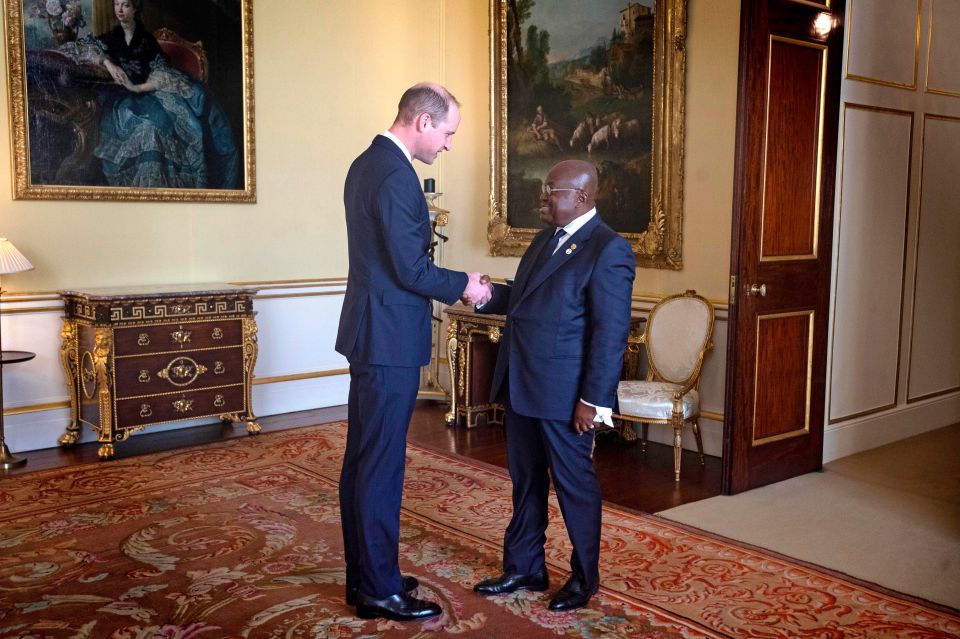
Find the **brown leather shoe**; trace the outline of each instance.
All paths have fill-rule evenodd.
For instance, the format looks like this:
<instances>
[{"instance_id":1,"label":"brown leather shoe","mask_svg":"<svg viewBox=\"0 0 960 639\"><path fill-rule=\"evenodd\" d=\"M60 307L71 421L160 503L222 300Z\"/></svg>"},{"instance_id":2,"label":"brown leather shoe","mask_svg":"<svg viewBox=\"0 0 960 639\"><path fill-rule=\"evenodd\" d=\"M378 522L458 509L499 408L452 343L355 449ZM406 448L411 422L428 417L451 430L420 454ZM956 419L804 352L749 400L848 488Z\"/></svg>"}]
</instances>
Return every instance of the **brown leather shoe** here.
<instances>
[{"instance_id":1,"label":"brown leather shoe","mask_svg":"<svg viewBox=\"0 0 960 639\"><path fill-rule=\"evenodd\" d=\"M591 598L598 590L599 586L587 587L583 585L579 578L572 576L554 596L551 600L548 607L552 611L565 611L585 607Z\"/></svg>"},{"instance_id":2,"label":"brown leather shoe","mask_svg":"<svg viewBox=\"0 0 960 639\"><path fill-rule=\"evenodd\" d=\"M493 578L484 580L474 585L474 591L483 595L494 595L510 593L523 589L538 592L546 591L549 587L549 577L545 570L534 574L505 573Z\"/></svg>"},{"instance_id":3,"label":"brown leather shoe","mask_svg":"<svg viewBox=\"0 0 960 639\"><path fill-rule=\"evenodd\" d=\"M419 582L415 577L408 575L402 576L402 585L404 593L411 593L419 587ZM345 599L348 606L357 606L357 599L358 587L347 588Z\"/></svg>"},{"instance_id":4,"label":"brown leather shoe","mask_svg":"<svg viewBox=\"0 0 960 639\"><path fill-rule=\"evenodd\" d=\"M415 598L405 592L399 593L383 599L374 599L359 591L357 595L356 616L362 619L384 618L396 621L411 621L424 620L440 615L442 611L439 605Z\"/></svg>"}]
</instances>

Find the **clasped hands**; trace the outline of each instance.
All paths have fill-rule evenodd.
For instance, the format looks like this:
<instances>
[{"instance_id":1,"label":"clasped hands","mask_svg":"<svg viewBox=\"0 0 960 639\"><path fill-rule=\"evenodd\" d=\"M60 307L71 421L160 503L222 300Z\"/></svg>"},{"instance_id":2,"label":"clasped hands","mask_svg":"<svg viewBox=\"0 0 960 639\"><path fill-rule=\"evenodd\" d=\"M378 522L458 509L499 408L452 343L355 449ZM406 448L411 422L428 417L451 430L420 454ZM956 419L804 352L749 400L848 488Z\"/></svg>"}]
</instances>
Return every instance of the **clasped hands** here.
<instances>
[{"instance_id":1,"label":"clasped hands","mask_svg":"<svg viewBox=\"0 0 960 639\"><path fill-rule=\"evenodd\" d=\"M475 306L479 306L488 303L492 296L493 288L489 276L476 272L468 273L468 283L462 294L461 299L463 303Z\"/></svg>"}]
</instances>

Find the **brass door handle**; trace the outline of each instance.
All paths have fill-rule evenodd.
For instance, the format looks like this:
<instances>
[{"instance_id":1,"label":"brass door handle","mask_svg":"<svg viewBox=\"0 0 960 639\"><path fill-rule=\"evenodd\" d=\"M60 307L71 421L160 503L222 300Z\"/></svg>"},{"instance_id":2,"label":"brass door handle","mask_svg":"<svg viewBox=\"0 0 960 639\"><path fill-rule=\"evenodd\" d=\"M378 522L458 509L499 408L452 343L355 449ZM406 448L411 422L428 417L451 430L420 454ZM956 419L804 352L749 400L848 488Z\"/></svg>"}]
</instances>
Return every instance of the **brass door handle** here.
<instances>
[{"instance_id":1,"label":"brass door handle","mask_svg":"<svg viewBox=\"0 0 960 639\"><path fill-rule=\"evenodd\" d=\"M766 284L751 284L747 289L746 294L749 296L756 296L765 297L767 292Z\"/></svg>"}]
</instances>

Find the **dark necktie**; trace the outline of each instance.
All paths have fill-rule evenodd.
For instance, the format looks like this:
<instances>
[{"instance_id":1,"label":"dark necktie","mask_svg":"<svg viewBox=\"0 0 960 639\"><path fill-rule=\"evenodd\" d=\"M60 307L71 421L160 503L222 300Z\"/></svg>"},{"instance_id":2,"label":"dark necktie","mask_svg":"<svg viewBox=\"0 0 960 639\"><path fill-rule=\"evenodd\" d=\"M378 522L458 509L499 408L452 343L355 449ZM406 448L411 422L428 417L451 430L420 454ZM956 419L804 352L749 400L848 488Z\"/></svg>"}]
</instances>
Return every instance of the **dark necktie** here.
<instances>
[{"instance_id":1,"label":"dark necktie","mask_svg":"<svg viewBox=\"0 0 960 639\"><path fill-rule=\"evenodd\" d=\"M539 270L555 252L561 239L567 235L565 229L559 228L543 249L538 256L537 261L534 268L534 272Z\"/></svg>"}]
</instances>

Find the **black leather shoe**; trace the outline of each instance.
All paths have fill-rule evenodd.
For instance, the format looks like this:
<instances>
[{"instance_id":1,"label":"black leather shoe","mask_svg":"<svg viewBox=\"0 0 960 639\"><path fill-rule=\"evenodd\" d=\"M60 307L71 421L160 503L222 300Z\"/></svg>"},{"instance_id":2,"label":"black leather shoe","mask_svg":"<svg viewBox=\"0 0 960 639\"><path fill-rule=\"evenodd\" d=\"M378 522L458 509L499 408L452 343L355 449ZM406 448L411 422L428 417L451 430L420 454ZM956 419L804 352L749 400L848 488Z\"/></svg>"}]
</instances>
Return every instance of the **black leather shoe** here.
<instances>
[{"instance_id":1,"label":"black leather shoe","mask_svg":"<svg viewBox=\"0 0 960 639\"><path fill-rule=\"evenodd\" d=\"M481 581L474 586L474 591L483 595L496 595L514 592L523 589L538 592L546 591L549 587L549 580L548 575L545 571L529 575L525 574L505 573L499 576Z\"/></svg>"},{"instance_id":2,"label":"black leather shoe","mask_svg":"<svg viewBox=\"0 0 960 639\"><path fill-rule=\"evenodd\" d=\"M571 577L564 585L554 596L551 600L548 607L552 611L566 611L584 607L598 590L598 585L591 588L585 587L577 577Z\"/></svg>"},{"instance_id":3,"label":"black leather shoe","mask_svg":"<svg viewBox=\"0 0 960 639\"><path fill-rule=\"evenodd\" d=\"M404 593L410 593L417 589L419 585L419 581L415 577L407 575L402 577L402 585ZM346 597L345 597L347 605L352 606L357 606L357 599L358 587L347 588Z\"/></svg>"},{"instance_id":4,"label":"black leather shoe","mask_svg":"<svg viewBox=\"0 0 960 639\"><path fill-rule=\"evenodd\" d=\"M384 599L374 599L359 591L357 595L356 616L362 619L384 618L396 621L409 621L424 620L440 615L442 610L437 604L415 598L405 592L393 595Z\"/></svg>"}]
</instances>

